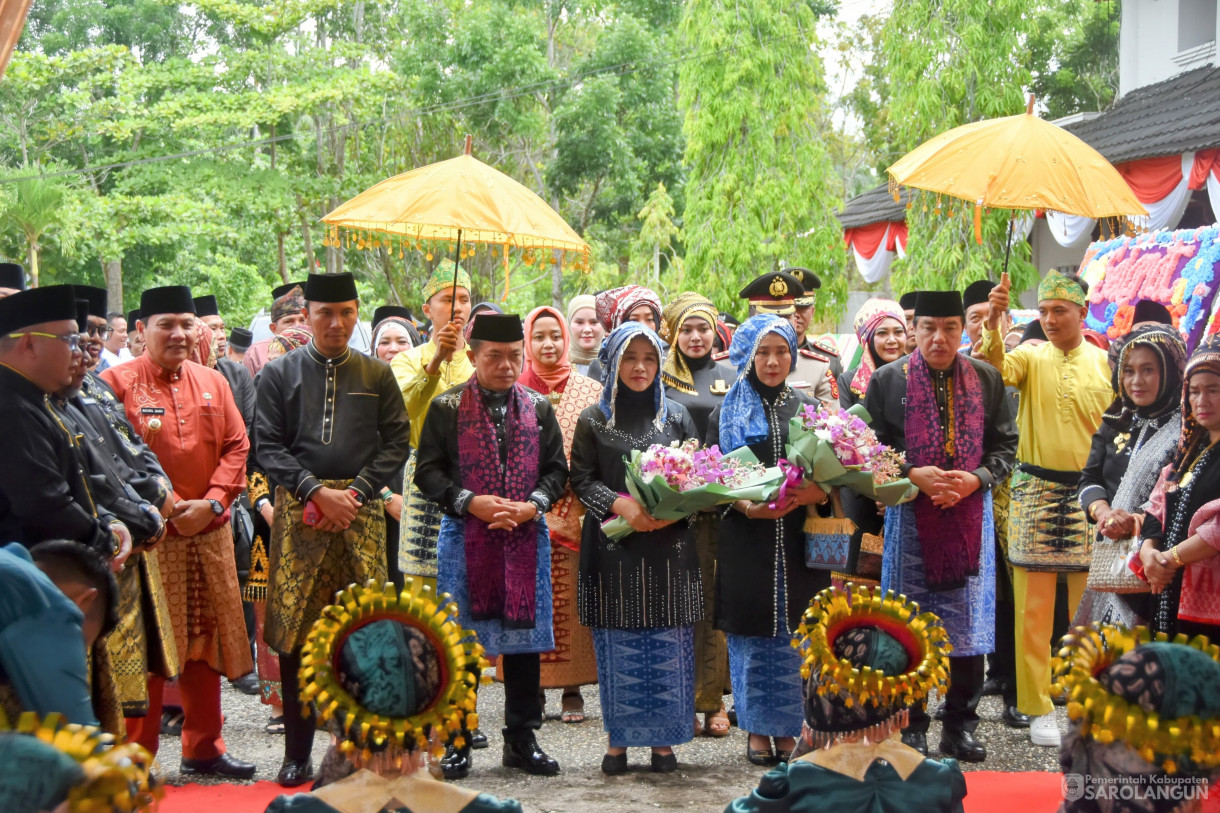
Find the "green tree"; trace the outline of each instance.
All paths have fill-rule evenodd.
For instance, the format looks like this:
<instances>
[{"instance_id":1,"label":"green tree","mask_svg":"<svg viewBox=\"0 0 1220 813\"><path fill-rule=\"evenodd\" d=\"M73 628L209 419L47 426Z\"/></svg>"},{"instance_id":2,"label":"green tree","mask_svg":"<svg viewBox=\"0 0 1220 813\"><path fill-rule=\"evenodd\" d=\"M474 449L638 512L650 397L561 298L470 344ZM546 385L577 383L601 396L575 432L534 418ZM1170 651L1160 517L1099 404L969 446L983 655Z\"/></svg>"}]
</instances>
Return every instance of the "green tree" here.
<instances>
[{"instance_id":1,"label":"green tree","mask_svg":"<svg viewBox=\"0 0 1220 813\"><path fill-rule=\"evenodd\" d=\"M685 195L686 286L706 293L722 308L737 308L736 291L752 277L785 264L813 268L826 283L818 303L819 316L838 315L845 305L846 286L841 232L833 214L841 205L830 160L820 130L825 124L825 88L815 28L819 14L831 11L827 7L797 0L692 0L684 6L681 30L682 47L693 55L680 68L679 99L685 115L687 181Z\"/></svg>"},{"instance_id":2,"label":"green tree","mask_svg":"<svg viewBox=\"0 0 1220 813\"><path fill-rule=\"evenodd\" d=\"M649 197L644 207L637 215L642 224L632 249L631 267L640 271L647 267L651 285L661 288L661 266L663 257L668 266L673 267L681 274L682 262L677 253L674 241L681 239L681 229L673 222L674 212L673 201L662 182L657 187ZM670 286L670 294L679 293Z\"/></svg>"},{"instance_id":3,"label":"green tree","mask_svg":"<svg viewBox=\"0 0 1220 813\"><path fill-rule=\"evenodd\" d=\"M1121 12L1120 0L1102 3L1094 0L1071 0L1049 4L1034 17L1034 30L1029 39L1032 76L1031 88L1045 108L1047 119L1056 119L1079 112L1102 111L1108 108L1117 94L1119 77L1118 58L1118 37Z\"/></svg>"},{"instance_id":4,"label":"green tree","mask_svg":"<svg viewBox=\"0 0 1220 813\"><path fill-rule=\"evenodd\" d=\"M53 181L36 178L24 178L13 183L12 188L6 198L3 211L0 215L0 221L18 230L23 237L29 277L31 287L38 287L40 279L40 265L39 260L42 248L41 239L48 229L61 222L61 207L66 193L62 185Z\"/></svg>"}]
</instances>

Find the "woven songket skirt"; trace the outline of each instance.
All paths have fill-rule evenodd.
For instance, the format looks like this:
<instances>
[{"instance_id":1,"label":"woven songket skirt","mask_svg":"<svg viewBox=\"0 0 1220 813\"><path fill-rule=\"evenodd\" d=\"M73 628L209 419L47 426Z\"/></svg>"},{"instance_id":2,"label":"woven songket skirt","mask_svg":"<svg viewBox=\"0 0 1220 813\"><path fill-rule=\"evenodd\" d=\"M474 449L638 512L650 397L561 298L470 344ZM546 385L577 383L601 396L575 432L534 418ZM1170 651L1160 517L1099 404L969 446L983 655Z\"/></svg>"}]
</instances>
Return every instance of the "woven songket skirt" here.
<instances>
[{"instance_id":1,"label":"woven songket skirt","mask_svg":"<svg viewBox=\"0 0 1220 813\"><path fill-rule=\"evenodd\" d=\"M147 686L149 673L169 679L177 677L179 663L168 606L162 584L158 555L155 550L133 555L117 575L120 592L119 622L106 641L115 684L125 717L140 717L146 714L148 706Z\"/></svg>"},{"instance_id":2,"label":"woven songket skirt","mask_svg":"<svg viewBox=\"0 0 1220 813\"><path fill-rule=\"evenodd\" d=\"M610 747L650 746L655 747L673 746L692 740L694 731L694 626L684 626L636 630L596 628L592 630L597 657L600 695L604 728L608 734Z\"/></svg>"},{"instance_id":3,"label":"woven songket skirt","mask_svg":"<svg viewBox=\"0 0 1220 813\"><path fill-rule=\"evenodd\" d=\"M1078 486L1055 483L1019 470L1013 474L1009 534L1009 559L1012 564L1029 570L1058 572L1087 571L1091 563L1094 528L1079 505Z\"/></svg>"},{"instance_id":4,"label":"woven songket skirt","mask_svg":"<svg viewBox=\"0 0 1220 813\"><path fill-rule=\"evenodd\" d=\"M404 504L400 527L399 556L399 568L404 575L436 579L438 574L437 555L437 542L443 512L438 505L426 499L415 485L414 481L417 453L413 449L405 466L404 485Z\"/></svg>"},{"instance_id":5,"label":"woven songket skirt","mask_svg":"<svg viewBox=\"0 0 1220 813\"><path fill-rule=\"evenodd\" d=\"M776 737L797 737L801 733L804 714L800 655L791 645L792 636L765 637L728 634L727 639L732 689L739 727L748 733Z\"/></svg>"},{"instance_id":6,"label":"woven songket skirt","mask_svg":"<svg viewBox=\"0 0 1220 813\"><path fill-rule=\"evenodd\" d=\"M992 499L990 494L985 494L984 501L981 550L978 575L968 577L965 587L944 591L932 591L927 588L921 546L917 535L914 508L909 504L887 508L885 523L885 544L882 565L881 588L903 594L920 605L921 610L932 612L942 619L952 645L952 658L992 653L995 649L996 569Z\"/></svg>"},{"instance_id":7,"label":"woven songket skirt","mask_svg":"<svg viewBox=\"0 0 1220 813\"><path fill-rule=\"evenodd\" d=\"M437 580L439 591L450 593L459 609L459 621L463 629L471 629L477 633L478 641L490 655L550 652L555 648L551 586L551 555L549 534L544 520L537 521L536 589L535 625L531 629L507 629L496 619L474 621L469 617L469 590L467 578L464 529L464 522L445 515L442 520L437 549L438 573Z\"/></svg>"}]
</instances>

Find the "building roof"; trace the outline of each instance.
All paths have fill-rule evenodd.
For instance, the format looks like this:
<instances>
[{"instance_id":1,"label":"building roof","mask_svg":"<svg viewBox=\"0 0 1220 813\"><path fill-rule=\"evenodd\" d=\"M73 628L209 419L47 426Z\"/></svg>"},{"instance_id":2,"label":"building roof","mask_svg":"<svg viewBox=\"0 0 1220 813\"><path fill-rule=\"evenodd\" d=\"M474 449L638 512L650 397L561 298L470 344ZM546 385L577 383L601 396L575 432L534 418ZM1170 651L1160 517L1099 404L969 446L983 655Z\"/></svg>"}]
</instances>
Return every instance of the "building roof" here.
<instances>
[{"instance_id":1,"label":"building roof","mask_svg":"<svg viewBox=\"0 0 1220 813\"><path fill-rule=\"evenodd\" d=\"M847 201L842 211L835 214L844 229L854 228L882 221L900 222L905 220L906 206L910 199L910 191L905 186L900 189L900 202L895 202L888 188L888 182L882 184Z\"/></svg>"},{"instance_id":2,"label":"building roof","mask_svg":"<svg viewBox=\"0 0 1220 813\"><path fill-rule=\"evenodd\" d=\"M1094 118L1066 125L1065 129L1082 139L1114 164L1202 149L1220 147L1220 68L1205 65L1164 81L1136 89L1120 99L1109 110Z\"/></svg>"}]
</instances>

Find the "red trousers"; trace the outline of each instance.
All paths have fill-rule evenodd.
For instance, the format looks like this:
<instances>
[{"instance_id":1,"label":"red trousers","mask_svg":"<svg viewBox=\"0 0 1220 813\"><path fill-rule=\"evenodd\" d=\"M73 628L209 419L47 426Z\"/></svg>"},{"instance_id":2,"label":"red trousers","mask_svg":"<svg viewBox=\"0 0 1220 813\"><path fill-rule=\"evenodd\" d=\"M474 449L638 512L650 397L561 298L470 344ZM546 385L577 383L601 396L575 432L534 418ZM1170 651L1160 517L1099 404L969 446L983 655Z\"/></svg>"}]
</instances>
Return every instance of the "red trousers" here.
<instances>
[{"instance_id":1,"label":"red trousers","mask_svg":"<svg viewBox=\"0 0 1220 813\"><path fill-rule=\"evenodd\" d=\"M184 718L182 733L182 756L187 759L205 760L215 758L226 751L221 733L222 724L220 675L202 661L186 661L178 681ZM148 685L148 713L144 718L126 718L129 740L137 742L155 755L158 749L165 678L150 675Z\"/></svg>"}]
</instances>

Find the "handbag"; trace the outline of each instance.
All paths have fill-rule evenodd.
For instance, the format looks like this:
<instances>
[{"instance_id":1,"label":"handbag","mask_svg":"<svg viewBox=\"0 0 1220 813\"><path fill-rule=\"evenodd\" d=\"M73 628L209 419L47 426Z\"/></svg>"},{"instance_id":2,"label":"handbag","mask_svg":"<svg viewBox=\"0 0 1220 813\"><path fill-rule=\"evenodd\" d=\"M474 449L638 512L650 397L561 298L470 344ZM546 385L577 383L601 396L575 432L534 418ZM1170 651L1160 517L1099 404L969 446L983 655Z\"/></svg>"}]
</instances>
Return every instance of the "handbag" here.
<instances>
[{"instance_id":1,"label":"handbag","mask_svg":"<svg viewBox=\"0 0 1220 813\"><path fill-rule=\"evenodd\" d=\"M837 488L831 491L832 517L822 517L814 513L813 506L808 507L804 528L805 542L805 564L808 569L842 571L848 563L851 537L856 528L855 523L845 517Z\"/></svg>"},{"instance_id":2,"label":"handbag","mask_svg":"<svg viewBox=\"0 0 1220 813\"><path fill-rule=\"evenodd\" d=\"M1151 591L1151 585L1137 576L1127 565L1133 555L1138 556L1141 538L1138 531L1133 537L1117 540L1113 540L1098 534L1092 550L1092 558L1087 580L1087 589L1105 593L1126 594L1147 593Z\"/></svg>"}]
</instances>

